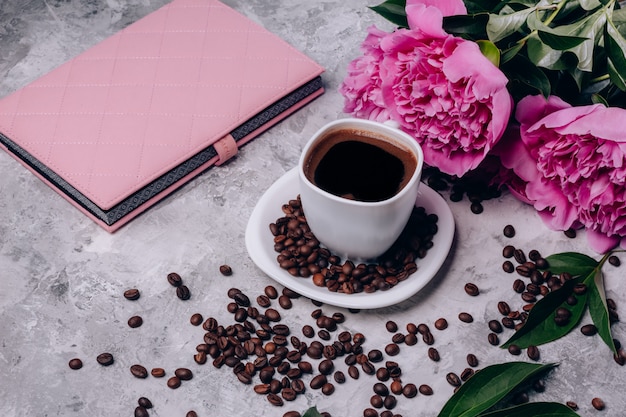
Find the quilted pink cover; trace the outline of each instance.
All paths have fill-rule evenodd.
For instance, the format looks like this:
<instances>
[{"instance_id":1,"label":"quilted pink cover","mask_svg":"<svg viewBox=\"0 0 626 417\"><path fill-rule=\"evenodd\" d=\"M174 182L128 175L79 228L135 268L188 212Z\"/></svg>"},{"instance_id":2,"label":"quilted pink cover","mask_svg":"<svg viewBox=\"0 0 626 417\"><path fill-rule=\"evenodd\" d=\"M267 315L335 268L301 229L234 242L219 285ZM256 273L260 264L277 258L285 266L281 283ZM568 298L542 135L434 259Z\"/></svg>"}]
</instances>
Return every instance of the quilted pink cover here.
<instances>
[{"instance_id":1,"label":"quilted pink cover","mask_svg":"<svg viewBox=\"0 0 626 417\"><path fill-rule=\"evenodd\" d=\"M108 231L113 231L205 169L232 156L241 145L323 92L319 76L324 70L309 58L260 26L216 0L175 0L0 101L0 144L25 165Z\"/></svg>"}]
</instances>

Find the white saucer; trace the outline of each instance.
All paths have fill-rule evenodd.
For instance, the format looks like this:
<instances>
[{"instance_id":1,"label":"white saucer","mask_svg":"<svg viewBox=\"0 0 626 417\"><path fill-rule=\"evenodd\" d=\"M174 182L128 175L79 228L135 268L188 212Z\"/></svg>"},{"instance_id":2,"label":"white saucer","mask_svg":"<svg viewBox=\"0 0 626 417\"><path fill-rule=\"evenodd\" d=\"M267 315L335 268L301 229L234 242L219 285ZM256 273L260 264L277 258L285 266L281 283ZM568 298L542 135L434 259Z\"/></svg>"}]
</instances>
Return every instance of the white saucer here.
<instances>
[{"instance_id":1,"label":"white saucer","mask_svg":"<svg viewBox=\"0 0 626 417\"><path fill-rule=\"evenodd\" d=\"M294 277L280 267L276 260L277 254L274 250L273 237L268 226L284 215L281 206L299 195L299 184L297 168L294 168L277 180L261 197L252 213L247 226L245 239L247 251L256 265L272 278L284 286L306 297L335 306L360 309L369 309L389 306L405 300L417 293L434 277L447 257L453 241L455 226L453 215L445 200L435 191L423 183L420 183L416 205L424 207L429 214L433 213L438 216L438 230L433 239L433 246L427 253L426 258L416 260L418 270L407 279L388 290L371 293L346 294L332 292L323 287L316 287L310 278Z\"/></svg>"}]
</instances>

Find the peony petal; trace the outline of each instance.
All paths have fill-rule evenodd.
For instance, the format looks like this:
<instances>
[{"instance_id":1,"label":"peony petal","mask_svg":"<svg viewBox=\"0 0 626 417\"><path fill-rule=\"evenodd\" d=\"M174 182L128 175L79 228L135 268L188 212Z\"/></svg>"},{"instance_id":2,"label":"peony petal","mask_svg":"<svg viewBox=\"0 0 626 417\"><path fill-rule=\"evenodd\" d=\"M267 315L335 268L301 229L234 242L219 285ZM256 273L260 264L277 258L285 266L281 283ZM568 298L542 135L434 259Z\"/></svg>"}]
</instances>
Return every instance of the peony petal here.
<instances>
[{"instance_id":1,"label":"peony petal","mask_svg":"<svg viewBox=\"0 0 626 417\"><path fill-rule=\"evenodd\" d=\"M442 16L463 15L467 15L467 10L463 1L461 0L406 0L406 7L407 15L410 14L408 9L417 6L422 5L429 6L433 6L441 10Z\"/></svg>"},{"instance_id":2,"label":"peony petal","mask_svg":"<svg viewBox=\"0 0 626 417\"><path fill-rule=\"evenodd\" d=\"M534 124L545 116L558 110L571 107L572 106L556 96L550 96L547 101L542 95L536 95L532 96L527 96L523 98L518 102L515 117L520 124L529 126Z\"/></svg>"},{"instance_id":3,"label":"peony petal","mask_svg":"<svg viewBox=\"0 0 626 417\"><path fill-rule=\"evenodd\" d=\"M441 10L435 6L429 6L425 4L416 4L411 6L407 5L406 10L409 28L422 33L427 36L435 38L444 38L449 36L443 29L443 15Z\"/></svg>"},{"instance_id":4,"label":"peony petal","mask_svg":"<svg viewBox=\"0 0 626 417\"><path fill-rule=\"evenodd\" d=\"M591 249L595 251L600 254L604 254L613 249L620 244L621 238L617 236L608 236L599 232L589 229L587 229L586 232L587 240Z\"/></svg>"}]
</instances>

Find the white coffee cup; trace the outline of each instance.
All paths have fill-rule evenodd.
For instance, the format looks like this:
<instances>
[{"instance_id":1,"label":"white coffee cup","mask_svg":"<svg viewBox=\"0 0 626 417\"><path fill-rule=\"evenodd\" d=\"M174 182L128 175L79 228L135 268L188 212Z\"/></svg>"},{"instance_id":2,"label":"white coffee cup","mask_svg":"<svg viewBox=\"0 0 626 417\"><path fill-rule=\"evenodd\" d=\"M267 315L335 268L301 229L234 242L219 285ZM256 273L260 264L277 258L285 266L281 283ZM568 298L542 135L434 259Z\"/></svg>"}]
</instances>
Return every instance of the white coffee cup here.
<instances>
[{"instance_id":1,"label":"white coffee cup","mask_svg":"<svg viewBox=\"0 0 626 417\"><path fill-rule=\"evenodd\" d=\"M375 259L389 249L401 234L415 205L423 166L423 152L416 140L392 125L366 120L349 118L331 122L317 131L305 146L300 158L298 170L302 205L309 227L318 240L333 253L345 259L365 261ZM333 162L329 155L324 163L320 162L327 155L335 142L353 142L350 135L359 142L365 142L368 150L370 145L386 148L399 156L403 162L404 174L400 186L394 181L398 188L387 192L382 198L368 201L358 196L341 197L333 187L335 182L340 183L353 172L360 172L356 179L369 178L372 172L380 171L362 184L356 184L367 192L370 183L396 170L378 167L378 162L361 172L358 164L356 169L334 176L334 171L324 171L328 180L325 184L315 179L315 168L321 166L334 168L344 163ZM364 145L359 145L358 152L352 145L343 145L351 162L365 160ZM382 182L380 186L370 186L371 191L386 189L389 184Z\"/></svg>"}]
</instances>

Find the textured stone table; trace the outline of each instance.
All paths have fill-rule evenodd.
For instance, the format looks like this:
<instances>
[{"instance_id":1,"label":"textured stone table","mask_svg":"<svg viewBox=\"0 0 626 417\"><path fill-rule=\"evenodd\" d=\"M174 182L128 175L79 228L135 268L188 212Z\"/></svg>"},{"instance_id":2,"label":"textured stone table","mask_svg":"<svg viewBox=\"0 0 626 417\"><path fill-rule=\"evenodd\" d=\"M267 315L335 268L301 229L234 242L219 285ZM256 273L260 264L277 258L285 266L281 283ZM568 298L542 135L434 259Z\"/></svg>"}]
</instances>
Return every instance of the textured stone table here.
<instances>
[{"instance_id":1,"label":"textured stone table","mask_svg":"<svg viewBox=\"0 0 626 417\"><path fill-rule=\"evenodd\" d=\"M281 416L290 409L302 411L314 405L336 417L360 416L369 403L374 378L365 375L337 386L330 397L309 388L293 402L278 408L237 380L230 369L194 363L195 346L202 342L203 330L190 325L188 317L197 312L227 325L234 322L226 309L228 288L238 287L253 299L268 285L276 283L253 264L244 246L246 223L258 199L271 184L296 164L303 144L318 127L342 116L343 99L337 91L349 61L357 56L368 25L390 28L359 0L313 2L301 0L226 0L227 4L270 29L325 66L326 94L243 148L237 158L225 166L210 170L112 236L103 231L5 153L0 151L0 416L131 416L140 396L150 397L155 406L149 415L167 417L183 416L192 408L201 416ZM528 360L525 354L517 357L487 343L488 321L499 316L496 305L502 299L519 309L523 303L511 289L513 277L502 272L502 247L508 243L527 250L538 249L543 255L572 250L591 254L581 233L575 240L547 229L532 210L507 194L486 203L483 215L471 214L468 201L449 203L456 221L455 241L443 268L421 292L396 306L354 313L340 307L322 306L324 313L342 312L347 317L333 337L344 330L366 334L365 349L383 349L392 336L385 328L386 320L394 320L403 332L407 323L429 323L442 359L438 363L427 359L427 345L420 340L415 346L401 345L400 354L392 358L401 365L403 383L430 384L435 395L400 398L394 412L406 416L434 416L453 392L444 375L466 369L466 354L475 353L482 366L513 360ZM0 1L0 97L10 93L165 3L165 0L48 0L28 1ZM541 362L560 362L560 366L547 377L545 393L531 395L531 401L577 401L582 416L622 416L625 412L626 369L617 365L599 337L585 337L576 329L565 338L541 347ZM128 368L137 363L148 367L164 367L170 376L178 366L192 369L195 377L174 391L166 386L166 379L135 379ZM284 322L298 335L303 324L315 324L310 314L316 307L307 298L299 298L290 310L281 310ZM626 298L623 269L608 267L605 272L608 295L617 301L621 314ZM192 292L191 300L179 301L165 277L172 270L179 273ZM110 367L99 366L95 357L102 352L111 352L117 361ZM124 290L135 287L141 290L142 297L134 303L123 298ZM462 288L467 281L478 285L481 295L470 298ZM128 328L127 319L135 314L143 317L145 323L137 329ZM605 411L595 411L589 403L596 396L607 402ZM517 235L509 240L501 234L506 223L517 227ZM615 337L626 341L626 328L619 322L612 327ZM446 317L450 327L440 332L432 325L438 317ZM76 356L85 362L81 370L69 370L68 361ZM456 317L461 310L473 315L474 323L462 323ZM225 278L217 271L222 264L232 265L233 275ZM336 360L336 368L346 371L342 360ZM587 313L581 322L591 322Z\"/></svg>"}]
</instances>

